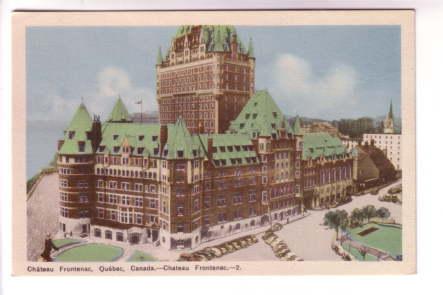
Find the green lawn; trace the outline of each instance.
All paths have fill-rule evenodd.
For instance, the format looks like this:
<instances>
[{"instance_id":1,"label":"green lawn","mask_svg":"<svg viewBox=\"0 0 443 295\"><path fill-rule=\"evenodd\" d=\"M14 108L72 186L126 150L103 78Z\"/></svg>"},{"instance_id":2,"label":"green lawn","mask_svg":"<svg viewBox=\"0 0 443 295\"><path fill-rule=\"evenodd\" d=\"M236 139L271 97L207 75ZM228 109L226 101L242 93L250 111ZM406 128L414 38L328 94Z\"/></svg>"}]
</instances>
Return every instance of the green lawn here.
<instances>
[{"instance_id":1,"label":"green lawn","mask_svg":"<svg viewBox=\"0 0 443 295\"><path fill-rule=\"evenodd\" d=\"M135 250L128 260L126 261L133 262L150 261L156 261L157 259L149 254L138 250Z\"/></svg>"},{"instance_id":2,"label":"green lawn","mask_svg":"<svg viewBox=\"0 0 443 295\"><path fill-rule=\"evenodd\" d=\"M397 227L372 223L370 223L360 227L354 228L350 230L353 239L367 245L387 252L394 256L402 254L402 229ZM370 227L375 227L379 229L365 236L358 235L358 233Z\"/></svg>"},{"instance_id":3,"label":"green lawn","mask_svg":"<svg viewBox=\"0 0 443 295\"><path fill-rule=\"evenodd\" d=\"M114 261L120 257L123 253L123 249L119 247L110 245L98 244L94 243L83 245L69 249L61 253L56 257L55 261L70 262L83 262L110 261Z\"/></svg>"},{"instance_id":4,"label":"green lawn","mask_svg":"<svg viewBox=\"0 0 443 295\"><path fill-rule=\"evenodd\" d=\"M69 245L76 244L76 243L80 243L80 240L66 238L64 239L59 239L53 240L54 245L59 248Z\"/></svg>"}]
</instances>

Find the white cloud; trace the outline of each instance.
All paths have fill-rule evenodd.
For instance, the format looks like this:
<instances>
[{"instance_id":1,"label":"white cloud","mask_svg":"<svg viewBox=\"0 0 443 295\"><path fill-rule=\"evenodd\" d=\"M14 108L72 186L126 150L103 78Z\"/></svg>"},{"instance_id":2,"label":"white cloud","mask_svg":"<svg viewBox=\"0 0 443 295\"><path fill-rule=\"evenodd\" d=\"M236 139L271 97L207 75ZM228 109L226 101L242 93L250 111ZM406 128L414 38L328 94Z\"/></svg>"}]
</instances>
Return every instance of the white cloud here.
<instances>
[{"instance_id":1,"label":"white cloud","mask_svg":"<svg viewBox=\"0 0 443 295\"><path fill-rule=\"evenodd\" d=\"M50 93L46 94L38 104L34 103L30 106L34 109L31 120L60 120L64 121L69 120L74 113L80 102L80 98L84 96L84 102L91 114L99 114L105 120L110 112L119 94L130 112L140 112L140 106L134 103L141 100L143 101L143 111L157 111L157 104L154 91L146 87L141 87L134 85L128 73L123 69L117 67L107 66L97 73L95 84L89 93L79 93L79 97L70 98L64 97L56 92L54 88Z\"/></svg>"},{"instance_id":2,"label":"white cloud","mask_svg":"<svg viewBox=\"0 0 443 295\"><path fill-rule=\"evenodd\" d=\"M95 113L101 114L105 120L118 96L121 96L125 104L130 112L137 112L140 110L138 105L134 103L141 100L143 101L143 110L153 111L157 110L157 104L153 90L149 88L139 87L134 85L128 73L124 70L117 67L110 66L101 70L97 75L97 79L96 92L89 96L85 102L90 109Z\"/></svg>"},{"instance_id":3,"label":"white cloud","mask_svg":"<svg viewBox=\"0 0 443 295\"><path fill-rule=\"evenodd\" d=\"M270 80L271 87L271 91L280 105L285 111L289 115L299 114L305 116L320 116L326 118L344 113L355 105L358 99L356 91L358 76L355 70L350 66L343 64L339 64L331 67L323 73L319 74L314 73L311 64L307 61L297 56L290 54L283 54L278 56L274 63L272 71L272 76Z\"/></svg>"}]
</instances>

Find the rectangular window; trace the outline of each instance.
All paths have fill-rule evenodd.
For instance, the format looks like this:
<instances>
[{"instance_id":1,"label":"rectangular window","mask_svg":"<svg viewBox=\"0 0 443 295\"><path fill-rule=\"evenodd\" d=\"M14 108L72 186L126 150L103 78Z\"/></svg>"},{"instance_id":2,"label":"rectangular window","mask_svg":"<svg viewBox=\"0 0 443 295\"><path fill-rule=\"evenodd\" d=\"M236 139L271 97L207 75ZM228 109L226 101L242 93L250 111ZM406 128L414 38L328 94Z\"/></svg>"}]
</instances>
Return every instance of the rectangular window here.
<instances>
[{"instance_id":1,"label":"rectangular window","mask_svg":"<svg viewBox=\"0 0 443 295\"><path fill-rule=\"evenodd\" d=\"M68 187L68 180L64 179L61 179L60 182L60 187L64 188L67 187Z\"/></svg>"},{"instance_id":2,"label":"rectangular window","mask_svg":"<svg viewBox=\"0 0 443 295\"><path fill-rule=\"evenodd\" d=\"M142 223L142 218L143 220L142 214L136 214L135 216L135 220L136 224L137 224L141 225Z\"/></svg>"},{"instance_id":3,"label":"rectangular window","mask_svg":"<svg viewBox=\"0 0 443 295\"><path fill-rule=\"evenodd\" d=\"M80 195L79 198L79 202L82 203L88 203L89 199L87 195Z\"/></svg>"},{"instance_id":4,"label":"rectangular window","mask_svg":"<svg viewBox=\"0 0 443 295\"><path fill-rule=\"evenodd\" d=\"M222 196L218 196L220 197L217 197L217 201L216 202L217 206L225 206L226 204L226 198Z\"/></svg>"},{"instance_id":5,"label":"rectangular window","mask_svg":"<svg viewBox=\"0 0 443 295\"><path fill-rule=\"evenodd\" d=\"M143 199L139 197L138 197L136 198L135 199L135 204L133 204L137 207L142 207L143 205Z\"/></svg>"},{"instance_id":6,"label":"rectangular window","mask_svg":"<svg viewBox=\"0 0 443 295\"><path fill-rule=\"evenodd\" d=\"M104 219L105 215L105 212L103 208L98 208L97 210L97 214L99 219Z\"/></svg>"}]
</instances>

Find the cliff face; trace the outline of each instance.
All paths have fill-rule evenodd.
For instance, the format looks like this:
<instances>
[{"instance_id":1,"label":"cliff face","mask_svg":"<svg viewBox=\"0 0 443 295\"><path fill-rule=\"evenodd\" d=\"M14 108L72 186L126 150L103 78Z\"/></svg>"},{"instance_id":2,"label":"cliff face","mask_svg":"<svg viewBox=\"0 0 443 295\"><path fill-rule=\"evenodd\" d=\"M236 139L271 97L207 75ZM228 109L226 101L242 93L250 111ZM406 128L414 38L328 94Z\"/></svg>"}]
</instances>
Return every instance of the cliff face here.
<instances>
[{"instance_id":1,"label":"cliff face","mask_svg":"<svg viewBox=\"0 0 443 295\"><path fill-rule=\"evenodd\" d=\"M30 195L27 201L27 257L29 261L36 261L43 250L45 237L49 233L53 235L57 234L58 228L59 204L58 173L53 173L48 175L44 175L33 191Z\"/></svg>"}]
</instances>

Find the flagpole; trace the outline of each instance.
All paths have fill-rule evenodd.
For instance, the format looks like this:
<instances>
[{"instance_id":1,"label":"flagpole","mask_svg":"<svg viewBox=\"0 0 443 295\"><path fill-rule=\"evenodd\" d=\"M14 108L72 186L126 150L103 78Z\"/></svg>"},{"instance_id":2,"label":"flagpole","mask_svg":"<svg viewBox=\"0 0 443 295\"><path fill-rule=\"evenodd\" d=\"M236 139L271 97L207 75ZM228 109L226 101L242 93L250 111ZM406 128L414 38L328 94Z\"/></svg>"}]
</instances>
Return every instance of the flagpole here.
<instances>
[{"instance_id":1,"label":"flagpole","mask_svg":"<svg viewBox=\"0 0 443 295\"><path fill-rule=\"evenodd\" d=\"M141 102L140 105L140 123L142 123L142 112L143 106L142 108L143 102L142 98L140 101Z\"/></svg>"}]
</instances>

